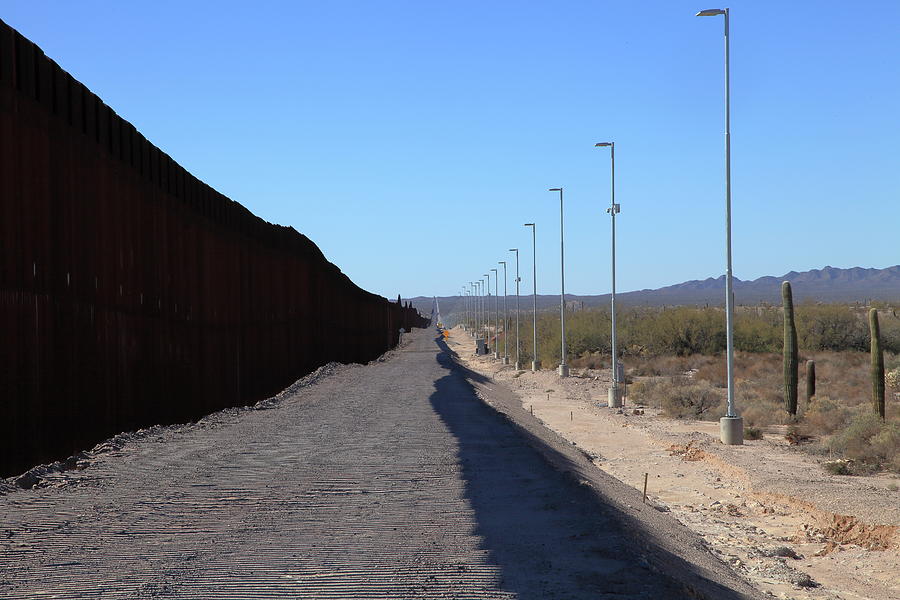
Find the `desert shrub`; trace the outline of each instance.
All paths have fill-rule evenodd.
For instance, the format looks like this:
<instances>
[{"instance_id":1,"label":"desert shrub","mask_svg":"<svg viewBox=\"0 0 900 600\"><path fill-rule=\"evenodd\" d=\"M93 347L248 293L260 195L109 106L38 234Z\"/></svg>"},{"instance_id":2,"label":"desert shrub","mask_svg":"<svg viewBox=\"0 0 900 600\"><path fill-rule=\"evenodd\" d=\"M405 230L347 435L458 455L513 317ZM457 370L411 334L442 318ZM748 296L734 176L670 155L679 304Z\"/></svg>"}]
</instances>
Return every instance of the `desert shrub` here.
<instances>
[{"instance_id":1,"label":"desert shrub","mask_svg":"<svg viewBox=\"0 0 900 600\"><path fill-rule=\"evenodd\" d=\"M625 360L626 366L630 375L635 377L648 376L682 376L690 368L685 358L669 355L664 356L630 357Z\"/></svg>"},{"instance_id":2,"label":"desert shrub","mask_svg":"<svg viewBox=\"0 0 900 600\"><path fill-rule=\"evenodd\" d=\"M851 459L870 469L876 469L884 467L893 468L900 467L900 425L893 422L883 422L879 416L868 410L863 410L854 416L846 428L835 434L828 442L829 449L846 458Z\"/></svg>"},{"instance_id":3,"label":"desert shrub","mask_svg":"<svg viewBox=\"0 0 900 600\"><path fill-rule=\"evenodd\" d=\"M697 309L685 307L679 307L659 312L655 318L646 320L650 331L645 331L644 345L657 354L670 353L681 356L692 354L715 354L724 351L726 339L725 324L722 311L715 309Z\"/></svg>"},{"instance_id":4,"label":"desert shrub","mask_svg":"<svg viewBox=\"0 0 900 600\"><path fill-rule=\"evenodd\" d=\"M889 370L886 373L886 382L888 386L897 391L900 391L900 367Z\"/></svg>"},{"instance_id":5,"label":"desert shrub","mask_svg":"<svg viewBox=\"0 0 900 600\"><path fill-rule=\"evenodd\" d=\"M855 470L854 470L852 461L842 460L832 460L824 463L825 470L834 475L851 475L860 474Z\"/></svg>"},{"instance_id":6,"label":"desert shrub","mask_svg":"<svg viewBox=\"0 0 900 600\"><path fill-rule=\"evenodd\" d=\"M740 314L736 316L734 328L734 340L735 350L758 353L769 352L780 352L783 341L783 333L780 322L781 314L777 313L778 322L772 318L773 310L763 314Z\"/></svg>"},{"instance_id":7,"label":"desert shrub","mask_svg":"<svg viewBox=\"0 0 900 600\"><path fill-rule=\"evenodd\" d=\"M895 353L900 352L900 320L894 316L892 312L884 311L886 312L879 311L880 333L883 350L887 352Z\"/></svg>"},{"instance_id":8,"label":"desert shrub","mask_svg":"<svg viewBox=\"0 0 900 600\"><path fill-rule=\"evenodd\" d=\"M789 421L789 415L784 409L783 397L780 391L764 383L751 383L738 379L736 386L738 404L746 424L753 427L764 427L775 424L783 424Z\"/></svg>"},{"instance_id":9,"label":"desert shrub","mask_svg":"<svg viewBox=\"0 0 900 600\"><path fill-rule=\"evenodd\" d=\"M829 305L817 305L805 303L796 308L796 321L800 348L811 350L830 350L834 351L851 350L864 351L868 349L868 331L866 321L849 306L833 304Z\"/></svg>"},{"instance_id":10,"label":"desert shrub","mask_svg":"<svg viewBox=\"0 0 900 600\"><path fill-rule=\"evenodd\" d=\"M674 377L640 382L631 386L630 394L634 401L660 408L667 416L675 418L713 419L722 415L722 393L707 382L703 381L691 381L682 377Z\"/></svg>"},{"instance_id":11,"label":"desert shrub","mask_svg":"<svg viewBox=\"0 0 900 600\"><path fill-rule=\"evenodd\" d=\"M694 375L695 380L707 382L713 386L720 388L727 388L727 365L725 360L717 361L700 366Z\"/></svg>"},{"instance_id":12,"label":"desert shrub","mask_svg":"<svg viewBox=\"0 0 900 600\"><path fill-rule=\"evenodd\" d=\"M609 355L604 355L598 352L584 352L583 354L574 358L569 361L571 366L578 368L593 369L597 370L610 368L610 362Z\"/></svg>"},{"instance_id":13,"label":"desert shrub","mask_svg":"<svg viewBox=\"0 0 900 600\"><path fill-rule=\"evenodd\" d=\"M762 431L759 427L748 426L744 428L744 438L747 440L757 440L762 439L763 435Z\"/></svg>"},{"instance_id":14,"label":"desert shrub","mask_svg":"<svg viewBox=\"0 0 900 600\"><path fill-rule=\"evenodd\" d=\"M844 404L832 400L827 396L819 395L811 406L807 408L804 417L804 429L810 435L820 436L830 434L844 426L851 417L851 410Z\"/></svg>"},{"instance_id":15,"label":"desert shrub","mask_svg":"<svg viewBox=\"0 0 900 600\"><path fill-rule=\"evenodd\" d=\"M722 414L722 395L710 385L698 382L691 384L675 387L669 395L663 398L662 405L664 413L668 416L677 418L712 419L719 418Z\"/></svg>"}]
</instances>

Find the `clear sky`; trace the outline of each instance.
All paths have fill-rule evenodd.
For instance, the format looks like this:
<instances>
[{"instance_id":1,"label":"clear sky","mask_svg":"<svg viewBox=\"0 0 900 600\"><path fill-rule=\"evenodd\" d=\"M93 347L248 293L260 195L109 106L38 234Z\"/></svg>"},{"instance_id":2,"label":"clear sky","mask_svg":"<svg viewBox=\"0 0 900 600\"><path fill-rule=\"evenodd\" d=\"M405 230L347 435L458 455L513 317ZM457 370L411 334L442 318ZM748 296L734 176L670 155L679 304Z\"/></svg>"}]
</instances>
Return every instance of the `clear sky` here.
<instances>
[{"instance_id":1,"label":"clear sky","mask_svg":"<svg viewBox=\"0 0 900 600\"><path fill-rule=\"evenodd\" d=\"M523 223L537 222L538 292L559 292L559 203L547 187L566 187L566 290L571 293L598 294L610 291L609 150L593 148L595 141L616 141L618 291L651 288L724 273L723 18L695 18L696 11L717 6L700 0L523 2L495 1L158 1L35 0L3 3L0 17L23 33L189 171L265 219L298 228L361 287L387 296L450 295L520 247L524 285L530 292L531 238ZM734 274L743 279L823 267L884 267L900 263L900 0L731 1L732 130Z\"/></svg>"}]
</instances>

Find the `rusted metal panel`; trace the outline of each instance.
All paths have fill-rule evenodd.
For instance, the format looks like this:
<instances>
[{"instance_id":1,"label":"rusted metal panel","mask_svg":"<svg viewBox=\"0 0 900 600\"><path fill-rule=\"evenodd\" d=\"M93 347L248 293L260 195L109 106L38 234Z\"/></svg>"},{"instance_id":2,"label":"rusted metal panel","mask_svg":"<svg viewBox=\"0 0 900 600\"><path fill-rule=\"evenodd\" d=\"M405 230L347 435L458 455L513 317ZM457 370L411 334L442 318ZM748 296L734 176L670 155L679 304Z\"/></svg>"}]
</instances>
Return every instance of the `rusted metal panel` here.
<instances>
[{"instance_id":1,"label":"rusted metal panel","mask_svg":"<svg viewBox=\"0 0 900 600\"><path fill-rule=\"evenodd\" d=\"M30 42L0 21L0 325L0 474L9 475L41 462L62 457L122 430L195 418L222 407L251 403L278 392L300 376L331 360L368 362L396 343L398 328L425 325L415 312L358 288L304 236L289 228L268 224L186 172Z\"/></svg>"}]
</instances>

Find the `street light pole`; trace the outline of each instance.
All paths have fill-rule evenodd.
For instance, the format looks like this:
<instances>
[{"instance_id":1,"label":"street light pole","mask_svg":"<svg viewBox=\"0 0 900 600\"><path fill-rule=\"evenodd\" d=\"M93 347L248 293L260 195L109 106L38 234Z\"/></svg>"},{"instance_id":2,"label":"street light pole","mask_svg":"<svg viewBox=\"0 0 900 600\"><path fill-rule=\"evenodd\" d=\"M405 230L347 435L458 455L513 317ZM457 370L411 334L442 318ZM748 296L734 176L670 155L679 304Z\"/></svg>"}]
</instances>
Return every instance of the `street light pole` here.
<instances>
[{"instance_id":1,"label":"street light pole","mask_svg":"<svg viewBox=\"0 0 900 600\"><path fill-rule=\"evenodd\" d=\"M619 380L617 344L616 309L616 240L615 217L620 211L620 207L615 201L615 179L614 142L603 142L595 144L595 147L611 147L611 205L606 212L611 215L612 231L612 261L611 269L612 275L611 311L611 346L612 368L612 385L608 397L608 406L614 408L622 406L622 401L619 390Z\"/></svg>"},{"instance_id":2,"label":"street light pole","mask_svg":"<svg viewBox=\"0 0 900 600\"><path fill-rule=\"evenodd\" d=\"M479 332L480 322L480 298L481 292L480 285L481 281L472 282L475 290L474 306L475 308L475 322L474 326L473 335L476 339L476 347L477 345L477 340Z\"/></svg>"},{"instance_id":3,"label":"street light pole","mask_svg":"<svg viewBox=\"0 0 900 600\"><path fill-rule=\"evenodd\" d=\"M532 371L537 372L540 368L540 362L538 356L537 334L536 323L536 227L535 223L527 223L523 225L532 228L533 240L533 352Z\"/></svg>"},{"instance_id":4,"label":"street light pole","mask_svg":"<svg viewBox=\"0 0 900 600\"><path fill-rule=\"evenodd\" d=\"M460 290L459 302L462 302L462 307L461 316L459 317L459 321L462 325L464 330L466 325L465 325L467 318L467 303L466 292L463 286Z\"/></svg>"},{"instance_id":5,"label":"street light pole","mask_svg":"<svg viewBox=\"0 0 900 600\"><path fill-rule=\"evenodd\" d=\"M490 288L489 284L490 274L482 274L485 278L485 288L486 293L484 297L483 306L483 320L485 345L487 345L490 321L489 317L490 301L489 303L490 295Z\"/></svg>"},{"instance_id":6,"label":"street light pole","mask_svg":"<svg viewBox=\"0 0 900 600\"><path fill-rule=\"evenodd\" d=\"M515 313L516 323L516 353L515 370L519 370L521 366L520 358L519 315L519 288L521 279L519 275L519 250L516 248L512 248L509 252L515 252L516 260L516 309Z\"/></svg>"},{"instance_id":7,"label":"street light pole","mask_svg":"<svg viewBox=\"0 0 900 600\"><path fill-rule=\"evenodd\" d=\"M495 330L494 358L499 360L499 300L498 269L494 268L489 269L494 273L495 283Z\"/></svg>"},{"instance_id":8,"label":"street light pole","mask_svg":"<svg viewBox=\"0 0 900 600\"><path fill-rule=\"evenodd\" d=\"M497 262L503 266L504 276L504 301L503 305L504 311L504 325L503 329L504 333L504 348L503 365L509 365L508 340L508 334L507 330L508 326L508 305L507 282L507 266L506 261L499 261Z\"/></svg>"},{"instance_id":9,"label":"street light pole","mask_svg":"<svg viewBox=\"0 0 900 600\"><path fill-rule=\"evenodd\" d=\"M731 163L730 140L730 79L729 8L723 9L709 9L698 12L695 16L724 16L725 69L725 150L726 190L726 325L727 351L727 415L720 419L720 436L722 443L729 445L741 445L743 441L743 420L736 412L734 393L734 359L733 336L734 310L731 230Z\"/></svg>"},{"instance_id":10,"label":"street light pole","mask_svg":"<svg viewBox=\"0 0 900 600\"><path fill-rule=\"evenodd\" d=\"M560 223L561 263L561 290L560 303L561 325L561 361L558 368L558 373L560 377L568 377L569 373L569 368L566 362L566 355L565 316L565 309L564 268L564 244L563 221L563 187L558 188L551 188L547 191L558 191L560 199Z\"/></svg>"}]
</instances>

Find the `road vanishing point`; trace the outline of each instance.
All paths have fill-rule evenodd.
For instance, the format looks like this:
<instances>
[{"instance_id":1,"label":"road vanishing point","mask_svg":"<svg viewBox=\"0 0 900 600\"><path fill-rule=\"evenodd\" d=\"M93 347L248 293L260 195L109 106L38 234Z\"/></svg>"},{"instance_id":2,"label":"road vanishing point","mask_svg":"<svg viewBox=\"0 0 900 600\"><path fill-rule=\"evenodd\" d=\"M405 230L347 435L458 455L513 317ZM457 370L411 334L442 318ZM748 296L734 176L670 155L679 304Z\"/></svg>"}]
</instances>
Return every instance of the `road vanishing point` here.
<instances>
[{"instance_id":1,"label":"road vanishing point","mask_svg":"<svg viewBox=\"0 0 900 600\"><path fill-rule=\"evenodd\" d=\"M642 503L640 493L598 470L582 453L531 416L512 393L462 366L432 328L407 334L399 347L368 365L329 365L256 407L223 410L190 424L153 428L114 437L81 457L74 468L40 474L33 489L5 487L0 502L0 598L179 599L359 598L472 599L737 599L762 597L671 516Z\"/></svg>"}]
</instances>

